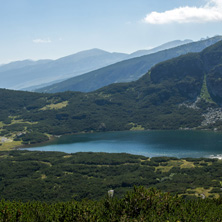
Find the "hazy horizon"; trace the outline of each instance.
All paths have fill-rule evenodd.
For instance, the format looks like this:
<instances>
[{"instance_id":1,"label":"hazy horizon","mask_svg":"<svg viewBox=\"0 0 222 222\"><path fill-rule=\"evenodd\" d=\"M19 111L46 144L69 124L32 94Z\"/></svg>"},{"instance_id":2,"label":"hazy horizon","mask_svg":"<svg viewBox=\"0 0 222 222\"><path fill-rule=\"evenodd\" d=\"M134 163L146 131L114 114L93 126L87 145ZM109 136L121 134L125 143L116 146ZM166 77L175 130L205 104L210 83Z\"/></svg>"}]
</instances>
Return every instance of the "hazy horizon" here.
<instances>
[{"instance_id":1,"label":"hazy horizon","mask_svg":"<svg viewBox=\"0 0 222 222\"><path fill-rule=\"evenodd\" d=\"M80 51L75 52L67 55L62 55L58 57L53 59L54 58L41 58L37 59L27 58L19 60L13 60L6 63L4 63L0 64L0 66L9 64L9 63L25 61L33 61L48 60L52 60L52 61L65 57L76 54L92 50L99 50L110 53L122 53L128 55L129 55L135 52L142 50L151 50L168 43L175 41L181 41L190 40L194 42L195 42L195 41L190 39L186 39L178 40L180 39L176 39L168 42L165 42L159 45L152 47L148 48L144 48L138 49L134 51L130 52L110 51L112 52L103 49L97 48L91 48ZM202 39L196 40L198 41L202 40L205 38L200 38ZM207 36L206 39L208 38ZM210 36L209 38L211 38Z\"/></svg>"},{"instance_id":2,"label":"hazy horizon","mask_svg":"<svg viewBox=\"0 0 222 222\"><path fill-rule=\"evenodd\" d=\"M41 59L55 59L93 48L98 48L110 52L132 53L138 50L149 49L153 48L170 41L190 39L194 41L198 41L202 38L211 37L222 34L222 0L173 0L169 1L159 0L152 0L148 1L144 0L124 0L120 1L114 0L109 2L101 0L90 1L90 0L63 1L57 0L41 0L37 1L23 0L18 1L10 0L0 0L1 7L0 22L1 34L0 43L1 49L0 64L5 64L14 61L19 61L29 59L35 61Z\"/></svg>"}]
</instances>

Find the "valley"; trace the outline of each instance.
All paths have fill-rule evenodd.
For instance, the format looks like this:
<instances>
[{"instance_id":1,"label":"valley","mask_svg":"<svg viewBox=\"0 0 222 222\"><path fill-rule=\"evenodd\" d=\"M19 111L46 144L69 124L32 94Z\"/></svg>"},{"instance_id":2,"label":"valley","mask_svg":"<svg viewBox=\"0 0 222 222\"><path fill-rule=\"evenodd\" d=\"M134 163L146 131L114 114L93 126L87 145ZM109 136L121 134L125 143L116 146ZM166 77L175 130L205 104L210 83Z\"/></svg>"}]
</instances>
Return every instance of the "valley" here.
<instances>
[{"instance_id":1,"label":"valley","mask_svg":"<svg viewBox=\"0 0 222 222\"><path fill-rule=\"evenodd\" d=\"M203 129L217 130L221 131L221 116L220 106L222 99L220 78L222 74L221 70L222 52L222 42L218 42L199 53L193 53L185 55L160 63L152 68L150 71L138 80L133 82L113 84L90 93L72 92L56 93L56 94L24 92L1 89L0 94L2 100L0 101L1 109L0 122L1 120L1 136L15 141L19 141L24 144L32 144L45 141L51 136L85 132L95 132L120 131L134 129L138 126L142 129L147 130ZM208 117L212 112L215 116Z\"/></svg>"}]
</instances>

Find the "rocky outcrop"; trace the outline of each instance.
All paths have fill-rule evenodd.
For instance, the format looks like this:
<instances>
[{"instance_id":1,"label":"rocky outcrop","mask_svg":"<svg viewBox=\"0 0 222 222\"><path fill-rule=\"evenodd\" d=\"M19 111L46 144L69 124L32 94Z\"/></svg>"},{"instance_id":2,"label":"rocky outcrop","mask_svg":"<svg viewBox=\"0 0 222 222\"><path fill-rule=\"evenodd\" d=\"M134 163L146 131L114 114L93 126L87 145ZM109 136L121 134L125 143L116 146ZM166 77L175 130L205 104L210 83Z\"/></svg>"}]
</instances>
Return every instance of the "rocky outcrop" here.
<instances>
[{"instance_id":1,"label":"rocky outcrop","mask_svg":"<svg viewBox=\"0 0 222 222\"><path fill-rule=\"evenodd\" d=\"M222 121L222 108L208 108L206 114L205 112L202 116L204 117L204 121L201 124L201 126L206 126L214 124L218 121Z\"/></svg>"}]
</instances>

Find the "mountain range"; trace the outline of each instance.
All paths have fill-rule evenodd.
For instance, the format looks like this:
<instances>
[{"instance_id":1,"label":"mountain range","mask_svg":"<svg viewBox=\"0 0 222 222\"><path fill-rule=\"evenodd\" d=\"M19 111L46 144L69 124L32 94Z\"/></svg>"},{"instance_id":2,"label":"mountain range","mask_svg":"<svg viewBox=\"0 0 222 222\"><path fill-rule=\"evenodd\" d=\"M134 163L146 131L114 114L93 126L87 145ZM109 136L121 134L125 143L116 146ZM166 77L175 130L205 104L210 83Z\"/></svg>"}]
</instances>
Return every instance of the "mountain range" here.
<instances>
[{"instance_id":1,"label":"mountain range","mask_svg":"<svg viewBox=\"0 0 222 222\"><path fill-rule=\"evenodd\" d=\"M218 36L211 38L207 39L196 42L187 43L179 46L143 56L130 59L119 62L91 72L68 79L62 82L58 83L42 88L35 90L38 92L46 92L51 93L69 91L74 91L89 92L100 88L113 83L126 82L134 81L138 79L148 71L152 67L158 63L166 60L171 59L180 55L185 54L192 52L200 52L205 48L221 40L222 40L222 36ZM178 42L175 40L174 44Z\"/></svg>"},{"instance_id":2,"label":"mountain range","mask_svg":"<svg viewBox=\"0 0 222 222\"><path fill-rule=\"evenodd\" d=\"M15 67L15 64L18 64L19 62L13 63L6 65L0 67L0 71L1 81L0 86L1 88L20 89L41 84L44 84L48 82L56 81L84 73L116 62L124 59L126 55L121 53L112 53L106 52L102 50L96 49L84 51L78 53L55 60L47 60L47 62L43 62L23 61L19 64L27 64L27 65ZM4 70L7 65L8 69Z\"/></svg>"},{"instance_id":3,"label":"mountain range","mask_svg":"<svg viewBox=\"0 0 222 222\"><path fill-rule=\"evenodd\" d=\"M142 77L138 80L133 82L112 84L96 91L87 93L75 92L68 92L52 94L17 91L2 89L0 91L0 120L1 126L0 131L1 135L16 141L20 141L24 143L35 143L43 140L47 140L48 135L59 135L71 133L87 132L146 129L207 129L222 130L222 112L221 108L222 100L222 41L218 42L199 53L189 53L158 64L152 68Z\"/></svg>"},{"instance_id":4,"label":"mountain range","mask_svg":"<svg viewBox=\"0 0 222 222\"><path fill-rule=\"evenodd\" d=\"M97 49L93 49L84 51L68 56L60 58L56 60L46 60L32 61L30 60L18 61L3 65L0 66L0 75L1 77L0 88L20 89L25 90L32 91L32 90L59 82L68 78L83 74L120 61L131 58L151 53L162 50L179 45L186 44L192 40L175 40L149 50L142 50L135 52L131 54L119 53L113 53L107 52L103 50Z\"/></svg>"}]
</instances>

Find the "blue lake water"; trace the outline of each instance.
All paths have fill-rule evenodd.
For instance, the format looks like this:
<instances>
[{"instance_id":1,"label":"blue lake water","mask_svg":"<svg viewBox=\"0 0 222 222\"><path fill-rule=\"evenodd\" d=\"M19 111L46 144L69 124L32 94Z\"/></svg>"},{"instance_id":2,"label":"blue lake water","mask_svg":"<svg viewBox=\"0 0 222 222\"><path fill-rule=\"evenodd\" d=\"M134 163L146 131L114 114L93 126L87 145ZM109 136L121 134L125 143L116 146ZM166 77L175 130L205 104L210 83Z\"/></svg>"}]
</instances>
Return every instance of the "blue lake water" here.
<instances>
[{"instance_id":1,"label":"blue lake water","mask_svg":"<svg viewBox=\"0 0 222 222\"><path fill-rule=\"evenodd\" d=\"M42 146L30 148L30 150L49 151L60 151L68 153L83 152L98 152L121 153L126 153L142 155L150 157L159 156L172 156L180 158L187 157L208 157L211 155L218 155L222 154L222 133L218 132L200 131L126 131L122 132L114 132L71 135L63 136L49 143Z\"/></svg>"}]
</instances>

